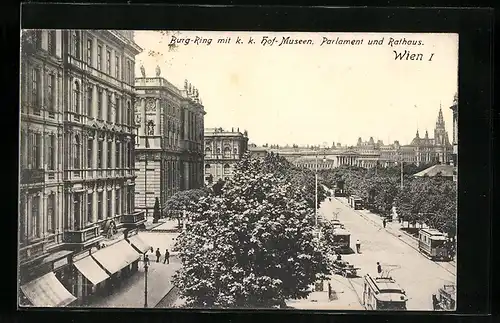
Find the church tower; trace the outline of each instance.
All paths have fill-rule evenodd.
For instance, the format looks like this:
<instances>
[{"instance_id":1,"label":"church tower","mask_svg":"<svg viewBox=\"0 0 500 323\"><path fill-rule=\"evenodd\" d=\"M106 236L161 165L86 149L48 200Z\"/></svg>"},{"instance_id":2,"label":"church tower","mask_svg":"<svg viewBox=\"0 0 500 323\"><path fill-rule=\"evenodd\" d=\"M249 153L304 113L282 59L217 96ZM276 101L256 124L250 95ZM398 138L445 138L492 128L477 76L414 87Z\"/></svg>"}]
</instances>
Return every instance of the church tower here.
<instances>
[{"instance_id":1,"label":"church tower","mask_svg":"<svg viewBox=\"0 0 500 323\"><path fill-rule=\"evenodd\" d=\"M441 105L440 106L437 120L436 125L434 132L434 143L436 150L439 163L446 163L449 156L451 152L451 146L449 141L448 134L446 130Z\"/></svg>"}]
</instances>

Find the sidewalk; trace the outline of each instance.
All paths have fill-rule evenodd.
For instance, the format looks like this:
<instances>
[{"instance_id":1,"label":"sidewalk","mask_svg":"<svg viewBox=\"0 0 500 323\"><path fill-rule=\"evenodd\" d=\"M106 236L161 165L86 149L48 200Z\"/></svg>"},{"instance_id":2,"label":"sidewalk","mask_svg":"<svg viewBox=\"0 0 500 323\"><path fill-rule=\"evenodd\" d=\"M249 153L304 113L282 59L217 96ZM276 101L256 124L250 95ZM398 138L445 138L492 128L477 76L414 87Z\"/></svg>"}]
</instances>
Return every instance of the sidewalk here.
<instances>
[{"instance_id":1,"label":"sidewalk","mask_svg":"<svg viewBox=\"0 0 500 323\"><path fill-rule=\"evenodd\" d=\"M145 276L142 262L139 262L139 269L134 275L126 279L120 287L115 290L112 294L104 299L96 300L84 307L110 308L143 308L145 297L144 293L145 283ZM180 267L180 263L177 257L171 257L169 265L151 261L148 273L148 307L155 307L173 287L171 279L176 270Z\"/></svg>"},{"instance_id":2,"label":"sidewalk","mask_svg":"<svg viewBox=\"0 0 500 323\"><path fill-rule=\"evenodd\" d=\"M296 309L329 310L341 310L345 311L364 310L364 307L361 305L355 290L350 285L348 279L338 275L332 275L330 282L333 293L333 299L329 301L328 296L327 288L323 291L313 291L306 299L296 300L290 300L286 301L286 305ZM325 282L325 287L327 286L327 282Z\"/></svg>"},{"instance_id":3,"label":"sidewalk","mask_svg":"<svg viewBox=\"0 0 500 323\"><path fill-rule=\"evenodd\" d=\"M147 245L152 246L155 252L158 247L163 257L166 249L168 249L171 256L178 255L178 252L174 252L173 248L176 242L176 240L180 233L175 232L153 231L141 231L138 235ZM151 260L156 259L155 256L148 253Z\"/></svg>"}]
</instances>

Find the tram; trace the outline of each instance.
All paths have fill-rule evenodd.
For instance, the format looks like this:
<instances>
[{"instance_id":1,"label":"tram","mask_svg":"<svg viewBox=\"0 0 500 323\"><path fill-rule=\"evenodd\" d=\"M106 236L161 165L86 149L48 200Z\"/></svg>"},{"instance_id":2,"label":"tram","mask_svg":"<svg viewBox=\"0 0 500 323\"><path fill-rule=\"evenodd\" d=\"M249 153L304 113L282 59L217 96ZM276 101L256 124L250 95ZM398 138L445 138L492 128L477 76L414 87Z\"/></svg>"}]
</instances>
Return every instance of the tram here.
<instances>
[{"instance_id":1,"label":"tram","mask_svg":"<svg viewBox=\"0 0 500 323\"><path fill-rule=\"evenodd\" d=\"M406 305L408 298L405 291L400 287L392 277L373 277L368 274L364 276L363 292L362 303L367 310L386 310L395 311L399 310L401 311L407 309Z\"/></svg>"},{"instance_id":2,"label":"tram","mask_svg":"<svg viewBox=\"0 0 500 323\"><path fill-rule=\"evenodd\" d=\"M456 287L453 283L449 285L445 285L441 288L439 288L438 292L438 296L433 295L433 304L434 310L454 311L456 306Z\"/></svg>"},{"instance_id":3,"label":"tram","mask_svg":"<svg viewBox=\"0 0 500 323\"><path fill-rule=\"evenodd\" d=\"M451 255L450 243L447 237L442 233L435 229L431 229L428 228L419 230L419 251L430 258L432 260L450 260L452 256Z\"/></svg>"},{"instance_id":4,"label":"tram","mask_svg":"<svg viewBox=\"0 0 500 323\"><path fill-rule=\"evenodd\" d=\"M363 209L363 199L357 196L353 195L351 196L349 196L348 201L349 206L356 210Z\"/></svg>"}]
</instances>

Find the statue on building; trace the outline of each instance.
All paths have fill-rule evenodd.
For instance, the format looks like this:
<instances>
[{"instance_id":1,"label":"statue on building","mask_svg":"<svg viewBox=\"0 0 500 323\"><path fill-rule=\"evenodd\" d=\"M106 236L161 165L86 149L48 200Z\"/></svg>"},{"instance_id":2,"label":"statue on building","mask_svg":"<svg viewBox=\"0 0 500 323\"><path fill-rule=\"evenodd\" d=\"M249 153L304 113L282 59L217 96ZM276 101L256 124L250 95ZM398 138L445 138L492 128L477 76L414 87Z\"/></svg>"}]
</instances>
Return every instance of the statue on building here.
<instances>
[{"instance_id":1,"label":"statue on building","mask_svg":"<svg viewBox=\"0 0 500 323\"><path fill-rule=\"evenodd\" d=\"M141 64L140 70L143 78L146 78L146 75L144 66Z\"/></svg>"},{"instance_id":2,"label":"statue on building","mask_svg":"<svg viewBox=\"0 0 500 323\"><path fill-rule=\"evenodd\" d=\"M184 88L187 92L188 86L188 81L186 78L184 81Z\"/></svg>"},{"instance_id":3,"label":"statue on building","mask_svg":"<svg viewBox=\"0 0 500 323\"><path fill-rule=\"evenodd\" d=\"M247 137L248 137L248 133L246 129L244 132L244 136Z\"/></svg>"},{"instance_id":4,"label":"statue on building","mask_svg":"<svg viewBox=\"0 0 500 323\"><path fill-rule=\"evenodd\" d=\"M199 93L197 88L195 91L195 96L198 100L199 96Z\"/></svg>"},{"instance_id":5,"label":"statue on building","mask_svg":"<svg viewBox=\"0 0 500 323\"><path fill-rule=\"evenodd\" d=\"M153 121L154 120L149 120L148 123L148 135L154 135L154 129L155 125Z\"/></svg>"},{"instance_id":6,"label":"statue on building","mask_svg":"<svg viewBox=\"0 0 500 323\"><path fill-rule=\"evenodd\" d=\"M161 73L161 70L158 64L156 67L156 77L160 77Z\"/></svg>"},{"instance_id":7,"label":"statue on building","mask_svg":"<svg viewBox=\"0 0 500 323\"><path fill-rule=\"evenodd\" d=\"M192 86L190 82L188 85L188 92L187 90L188 94L191 94L192 90Z\"/></svg>"}]
</instances>

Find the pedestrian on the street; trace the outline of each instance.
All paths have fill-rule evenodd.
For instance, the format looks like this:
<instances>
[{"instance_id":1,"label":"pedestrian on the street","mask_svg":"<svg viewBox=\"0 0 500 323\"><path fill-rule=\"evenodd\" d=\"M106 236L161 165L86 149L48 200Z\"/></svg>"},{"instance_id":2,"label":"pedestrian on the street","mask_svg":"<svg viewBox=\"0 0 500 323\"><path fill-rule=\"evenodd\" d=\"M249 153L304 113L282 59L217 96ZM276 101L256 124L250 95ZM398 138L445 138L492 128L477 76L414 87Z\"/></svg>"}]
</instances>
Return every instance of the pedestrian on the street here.
<instances>
[{"instance_id":1,"label":"pedestrian on the street","mask_svg":"<svg viewBox=\"0 0 500 323\"><path fill-rule=\"evenodd\" d=\"M149 266L150 262L149 257L147 254L144 254L144 264Z\"/></svg>"},{"instance_id":2,"label":"pedestrian on the street","mask_svg":"<svg viewBox=\"0 0 500 323\"><path fill-rule=\"evenodd\" d=\"M359 240L360 239L356 240L356 245L357 253L360 253L360 248L361 244Z\"/></svg>"},{"instance_id":3,"label":"pedestrian on the street","mask_svg":"<svg viewBox=\"0 0 500 323\"><path fill-rule=\"evenodd\" d=\"M170 262L170 253L167 248L165 251L165 255L164 264L166 261L166 264L169 264Z\"/></svg>"},{"instance_id":4,"label":"pedestrian on the street","mask_svg":"<svg viewBox=\"0 0 500 323\"><path fill-rule=\"evenodd\" d=\"M332 300L332 288L330 282L328 284L328 299L331 300Z\"/></svg>"},{"instance_id":5,"label":"pedestrian on the street","mask_svg":"<svg viewBox=\"0 0 500 323\"><path fill-rule=\"evenodd\" d=\"M386 218L384 218L383 221L383 226L385 230L386 227Z\"/></svg>"},{"instance_id":6,"label":"pedestrian on the street","mask_svg":"<svg viewBox=\"0 0 500 323\"><path fill-rule=\"evenodd\" d=\"M154 250L152 246L151 246L150 250L152 254L154 251Z\"/></svg>"},{"instance_id":7,"label":"pedestrian on the street","mask_svg":"<svg viewBox=\"0 0 500 323\"><path fill-rule=\"evenodd\" d=\"M377 272L379 275L379 277L382 273L382 268L379 262L377 262Z\"/></svg>"},{"instance_id":8,"label":"pedestrian on the street","mask_svg":"<svg viewBox=\"0 0 500 323\"><path fill-rule=\"evenodd\" d=\"M160 248L157 248L156 253L156 258L157 258L156 262L158 263L160 261L161 253L159 249Z\"/></svg>"}]
</instances>

